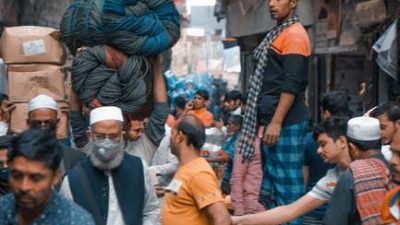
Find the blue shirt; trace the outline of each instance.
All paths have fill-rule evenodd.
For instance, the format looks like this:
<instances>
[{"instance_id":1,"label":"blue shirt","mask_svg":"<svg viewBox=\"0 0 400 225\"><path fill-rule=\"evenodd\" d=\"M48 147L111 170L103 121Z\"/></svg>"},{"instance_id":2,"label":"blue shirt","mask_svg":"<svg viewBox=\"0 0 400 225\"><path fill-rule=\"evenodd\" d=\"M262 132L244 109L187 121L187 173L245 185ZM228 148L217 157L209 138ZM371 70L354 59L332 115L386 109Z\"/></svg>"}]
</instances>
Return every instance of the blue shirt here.
<instances>
[{"instance_id":1,"label":"blue shirt","mask_svg":"<svg viewBox=\"0 0 400 225\"><path fill-rule=\"evenodd\" d=\"M58 193L53 192L51 199L50 199L47 207L42 214L37 217L30 225L42 225L46 224L63 225L95 225L95 224L90 214L74 203L67 200ZM16 203L15 198L13 194L8 194L0 198L0 225L18 225Z\"/></svg>"},{"instance_id":2,"label":"blue shirt","mask_svg":"<svg viewBox=\"0 0 400 225\"><path fill-rule=\"evenodd\" d=\"M234 154L235 148L235 144L239 136L239 134L235 134L233 135L227 139L223 146L223 148L224 152L228 154L229 158L229 160L224 172L224 175L223 180L229 182L231 177L233 166Z\"/></svg>"}]
</instances>

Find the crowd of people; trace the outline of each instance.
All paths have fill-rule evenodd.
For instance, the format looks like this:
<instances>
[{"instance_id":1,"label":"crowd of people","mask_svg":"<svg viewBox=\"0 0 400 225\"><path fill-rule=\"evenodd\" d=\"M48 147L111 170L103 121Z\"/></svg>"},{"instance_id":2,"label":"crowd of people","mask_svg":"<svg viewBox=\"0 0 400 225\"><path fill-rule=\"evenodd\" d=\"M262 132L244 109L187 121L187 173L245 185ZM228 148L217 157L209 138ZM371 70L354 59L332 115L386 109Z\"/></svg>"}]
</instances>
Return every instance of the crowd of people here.
<instances>
[{"instance_id":1,"label":"crowd of people","mask_svg":"<svg viewBox=\"0 0 400 225\"><path fill-rule=\"evenodd\" d=\"M337 225L376 224L400 224L400 186L400 105L390 102L381 104L361 116L353 117L349 107L349 98L344 90L325 93L320 100L321 122L313 125L307 108L305 95L308 75L308 60L311 53L307 32L294 14L298 0L269 0L270 13L278 25L270 31L255 52L257 63L254 75L249 79L249 92L229 91L224 97L221 118L216 119L207 108L210 93L202 89L196 91L193 99L186 99L183 95L169 100L158 57L153 64L152 106L150 115L143 119L129 117L119 107L98 105L88 111L89 124L87 130L78 137L71 137L72 142L57 139L60 111L68 111L48 95L40 94L29 101L26 122L29 128L20 134L9 133L10 114L15 107L4 94L0 96L0 225L50 224L73 225L154 225L158 224L171 225L190 224L194 225L317 224ZM224 140L218 150L207 149L205 144L215 132ZM223 175L217 176L214 163L224 166Z\"/></svg>"}]
</instances>

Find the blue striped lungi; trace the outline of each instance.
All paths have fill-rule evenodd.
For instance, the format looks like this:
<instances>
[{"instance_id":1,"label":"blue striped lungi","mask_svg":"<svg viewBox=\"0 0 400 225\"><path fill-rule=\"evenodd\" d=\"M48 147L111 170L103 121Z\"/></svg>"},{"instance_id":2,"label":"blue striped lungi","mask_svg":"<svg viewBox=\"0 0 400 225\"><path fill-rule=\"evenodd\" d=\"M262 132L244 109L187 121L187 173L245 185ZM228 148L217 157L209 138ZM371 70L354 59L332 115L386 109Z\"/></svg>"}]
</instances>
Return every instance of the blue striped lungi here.
<instances>
[{"instance_id":1,"label":"blue striped lungi","mask_svg":"<svg viewBox=\"0 0 400 225\"><path fill-rule=\"evenodd\" d=\"M303 138L308 131L309 125L308 121L301 122L282 127L278 143L273 146L263 144L263 158L264 162L263 171L263 179L261 187L260 202L268 209L272 208L276 206L285 205L292 203L304 195L303 166L304 144ZM302 218L286 223L292 225L302 225Z\"/></svg>"}]
</instances>

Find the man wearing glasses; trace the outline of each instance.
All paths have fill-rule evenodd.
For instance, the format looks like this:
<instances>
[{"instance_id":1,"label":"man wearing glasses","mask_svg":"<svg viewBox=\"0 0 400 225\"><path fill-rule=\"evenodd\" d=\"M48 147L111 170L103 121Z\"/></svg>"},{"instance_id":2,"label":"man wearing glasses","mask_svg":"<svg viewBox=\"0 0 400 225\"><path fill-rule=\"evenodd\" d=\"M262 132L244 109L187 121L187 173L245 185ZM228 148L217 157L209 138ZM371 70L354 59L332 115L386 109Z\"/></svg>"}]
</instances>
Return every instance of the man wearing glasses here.
<instances>
[{"instance_id":1,"label":"man wearing glasses","mask_svg":"<svg viewBox=\"0 0 400 225\"><path fill-rule=\"evenodd\" d=\"M28 104L28 114L27 123L30 128L39 128L45 130L47 130L56 136L56 129L59 122L58 107L59 107L56 101L51 97L45 94L41 94L30 100ZM62 176L68 171L76 164L85 158L85 154L79 151L66 146L62 145L63 154L63 158L62 162L60 166Z\"/></svg>"},{"instance_id":2,"label":"man wearing glasses","mask_svg":"<svg viewBox=\"0 0 400 225\"><path fill-rule=\"evenodd\" d=\"M98 107L90 112L90 142L89 157L84 160L69 171L63 181L61 188L61 193L68 199L72 200L88 211L93 215L96 224L109 225L142 224L145 225L155 225L159 224L159 206L157 197L156 197L149 170L145 162L138 157L127 154L124 150L123 127L124 119L120 108L111 106Z\"/></svg>"}]
</instances>

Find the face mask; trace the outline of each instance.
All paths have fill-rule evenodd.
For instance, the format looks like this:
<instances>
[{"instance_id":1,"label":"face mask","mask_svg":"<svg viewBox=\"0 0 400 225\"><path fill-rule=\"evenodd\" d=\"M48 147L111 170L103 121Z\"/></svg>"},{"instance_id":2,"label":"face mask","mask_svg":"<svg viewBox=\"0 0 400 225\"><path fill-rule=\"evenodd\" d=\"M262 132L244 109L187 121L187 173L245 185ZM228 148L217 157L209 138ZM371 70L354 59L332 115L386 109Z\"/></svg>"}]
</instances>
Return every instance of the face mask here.
<instances>
[{"instance_id":1,"label":"face mask","mask_svg":"<svg viewBox=\"0 0 400 225\"><path fill-rule=\"evenodd\" d=\"M0 169L0 183L8 183L9 177L9 168L4 168Z\"/></svg>"},{"instance_id":2,"label":"face mask","mask_svg":"<svg viewBox=\"0 0 400 225\"><path fill-rule=\"evenodd\" d=\"M117 154L122 150L122 141L117 142L117 141L110 140L109 138L105 138L105 139L98 140L94 140L94 152L98 159L104 162L108 162L114 159Z\"/></svg>"}]
</instances>

